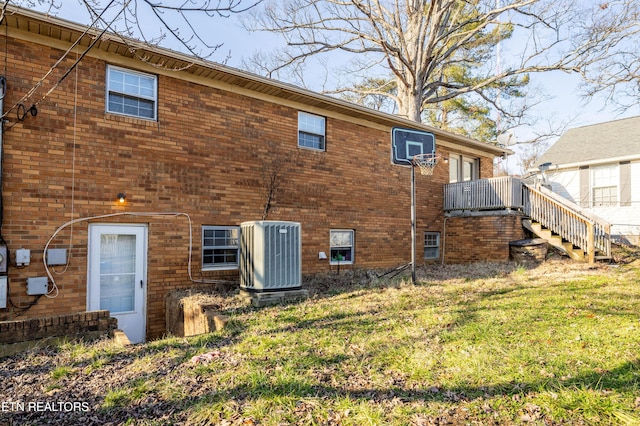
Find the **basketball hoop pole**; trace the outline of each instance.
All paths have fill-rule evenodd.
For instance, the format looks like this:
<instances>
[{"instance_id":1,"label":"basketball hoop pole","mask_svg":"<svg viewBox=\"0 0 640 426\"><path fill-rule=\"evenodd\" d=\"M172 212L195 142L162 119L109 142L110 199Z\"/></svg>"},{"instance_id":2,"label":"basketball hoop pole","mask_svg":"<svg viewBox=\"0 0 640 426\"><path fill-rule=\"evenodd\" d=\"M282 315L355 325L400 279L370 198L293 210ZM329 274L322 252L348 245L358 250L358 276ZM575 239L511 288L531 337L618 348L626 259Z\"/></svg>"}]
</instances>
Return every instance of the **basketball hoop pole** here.
<instances>
[{"instance_id":1,"label":"basketball hoop pole","mask_svg":"<svg viewBox=\"0 0 640 426\"><path fill-rule=\"evenodd\" d=\"M410 164L411 166L411 266L412 284L416 285L416 241L417 235L416 224L416 201L415 178L415 168L420 167L421 174L429 176L433 175L436 166L440 158L441 157L434 152L425 154L420 154L413 157Z\"/></svg>"},{"instance_id":2,"label":"basketball hoop pole","mask_svg":"<svg viewBox=\"0 0 640 426\"><path fill-rule=\"evenodd\" d=\"M416 283L416 217L415 182L415 168L413 164L411 164L411 276L412 284L415 285Z\"/></svg>"}]
</instances>

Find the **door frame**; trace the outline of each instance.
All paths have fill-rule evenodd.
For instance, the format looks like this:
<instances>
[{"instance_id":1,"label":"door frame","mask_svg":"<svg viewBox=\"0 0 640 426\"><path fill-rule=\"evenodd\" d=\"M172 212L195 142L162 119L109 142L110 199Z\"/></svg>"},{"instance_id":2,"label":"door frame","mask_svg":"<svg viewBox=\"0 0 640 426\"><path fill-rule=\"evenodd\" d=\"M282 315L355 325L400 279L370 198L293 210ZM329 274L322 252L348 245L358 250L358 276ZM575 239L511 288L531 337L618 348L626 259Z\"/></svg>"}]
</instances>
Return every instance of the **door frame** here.
<instances>
[{"instance_id":1,"label":"door frame","mask_svg":"<svg viewBox=\"0 0 640 426\"><path fill-rule=\"evenodd\" d=\"M140 318L142 322L142 327L143 341L146 341L147 311L147 273L148 251L148 225L137 223L90 223L88 227L87 250L87 282L86 307L88 311L91 307L93 302L97 304L99 310L99 290L98 293L98 300L91 300L96 296L96 292L92 288L92 273L94 272L92 264L95 260L93 256L93 250L92 245L101 243L92 239L95 232L98 235L106 233L120 234L124 232L133 230L137 237L141 230L141 237L140 246L136 241L136 256L142 255L140 262L136 261L136 265L140 268L139 272L142 282L141 291ZM118 314L110 314L114 317Z\"/></svg>"}]
</instances>

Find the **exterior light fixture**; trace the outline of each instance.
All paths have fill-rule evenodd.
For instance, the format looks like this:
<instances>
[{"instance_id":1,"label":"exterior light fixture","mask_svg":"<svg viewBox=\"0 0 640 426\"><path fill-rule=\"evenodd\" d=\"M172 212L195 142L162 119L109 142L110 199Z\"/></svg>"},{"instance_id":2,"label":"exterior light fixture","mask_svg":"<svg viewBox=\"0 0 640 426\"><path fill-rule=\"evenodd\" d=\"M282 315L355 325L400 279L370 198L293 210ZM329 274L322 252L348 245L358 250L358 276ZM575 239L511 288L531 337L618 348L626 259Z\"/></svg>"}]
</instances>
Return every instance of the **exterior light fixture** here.
<instances>
[{"instance_id":1,"label":"exterior light fixture","mask_svg":"<svg viewBox=\"0 0 640 426\"><path fill-rule=\"evenodd\" d=\"M126 194L124 193L118 193L117 196L118 201L121 205L122 204L125 202L126 198Z\"/></svg>"}]
</instances>

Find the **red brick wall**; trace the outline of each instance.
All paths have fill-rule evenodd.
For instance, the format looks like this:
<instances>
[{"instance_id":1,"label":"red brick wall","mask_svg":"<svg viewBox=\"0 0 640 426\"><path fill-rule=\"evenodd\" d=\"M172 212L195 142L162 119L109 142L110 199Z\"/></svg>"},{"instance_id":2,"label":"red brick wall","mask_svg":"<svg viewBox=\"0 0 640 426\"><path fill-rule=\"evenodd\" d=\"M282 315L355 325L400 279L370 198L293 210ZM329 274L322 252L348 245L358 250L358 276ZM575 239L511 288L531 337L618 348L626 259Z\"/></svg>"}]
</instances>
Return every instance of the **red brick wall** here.
<instances>
[{"instance_id":1,"label":"red brick wall","mask_svg":"<svg viewBox=\"0 0 640 426\"><path fill-rule=\"evenodd\" d=\"M35 297L25 295L26 278L45 275L42 259L43 248L56 229L67 221L120 212L184 212L190 216L193 226L192 271L194 278L237 278L237 272L200 273L201 225L238 225L244 221L261 219L266 198L261 176L265 161L275 154L294 163L273 203L268 219L301 221L303 274L329 270L328 261L318 260L318 251L329 252L329 231L336 228L355 229L355 268L388 268L410 262L410 169L390 164L390 131L327 117L326 153L297 148L297 112L304 110L192 83L165 75L158 77L158 122L152 122L105 113L105 62L88 56L46 99L39 101L75 59L75 54L52 73L30 99L21 99L61 55L62 51L9 39L6 62L7 93L4 111L21 101L27 108L38 101L38 115L18 122L15 110L8 114L4 140L3 186L4 214L2 234L12 253L19 248L31 249L31 264L23 268L10 268L11 301L19 308L0 311L0 318L49 316L86 310L87 291L87 223L148 223L148 257L147 338L153 338L164 334L164 296L171 290L194 286L188 275L189 228L186 217L109 217L76 223L60 232L49 247L69 248L70 263L64 274L54 275L60 292L56 298L41 297L32 308L22 311ZM448 168L441 165L430 179L417 174L417 221L419 254L422 232L442 230L442 185L448 181ZM127 203L122 207L114 200L119 192L127 193ZM482 176L486 177L491 157L481 159Z\"/></svg>"},{"instance_id":2,"label":"red brick wall","mask_svg":"<svg viewBox=\"0 0 640 426\"><path fill-rule=\"evenodd\" d=\"M446 264L482 262L505 262L509 260L509 242L525 238L525 233L521 223L523 217L517 213L510 215L489 215L465 217L449 217L446 221L446 229L444 255Z\"/></svg>"},{"instance_id":3,"label":"red brick wall","mask_svg":"<svg viewBox=\"0 0 640 426\"><path fill-rule=\"evenodd\" d=\"M112 333L116 326L117 321L113 318L109 317L109 311L93 311L71 314L45 317L27 320L5 321L0 322L0 345L10 344L28 341L33 341L46 338L59 336L73 338L81 338L85 335L93 334L94 338Z\"/></svg>"}]
</instances>

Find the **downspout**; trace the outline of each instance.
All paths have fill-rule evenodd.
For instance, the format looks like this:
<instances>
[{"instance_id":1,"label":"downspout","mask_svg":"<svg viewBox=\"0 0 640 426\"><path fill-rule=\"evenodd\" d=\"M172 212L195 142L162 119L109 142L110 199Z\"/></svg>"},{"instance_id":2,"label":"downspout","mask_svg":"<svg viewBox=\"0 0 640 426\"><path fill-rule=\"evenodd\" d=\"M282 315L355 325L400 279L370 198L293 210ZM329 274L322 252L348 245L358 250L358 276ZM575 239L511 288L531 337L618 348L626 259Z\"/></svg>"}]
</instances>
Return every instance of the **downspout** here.
<instances>
[{"instance_id":1,"label":"downspout","mask_svg":"<svg viewBox=\"0 0 640 426\"><path fill-rule=\"evenodd\" d=\"M442 254L441 264L444 265L445 265L445 259L446 239L446 224L448 217L445 216L444 218L443 225Z\"/></svg>"}]
</instances>

